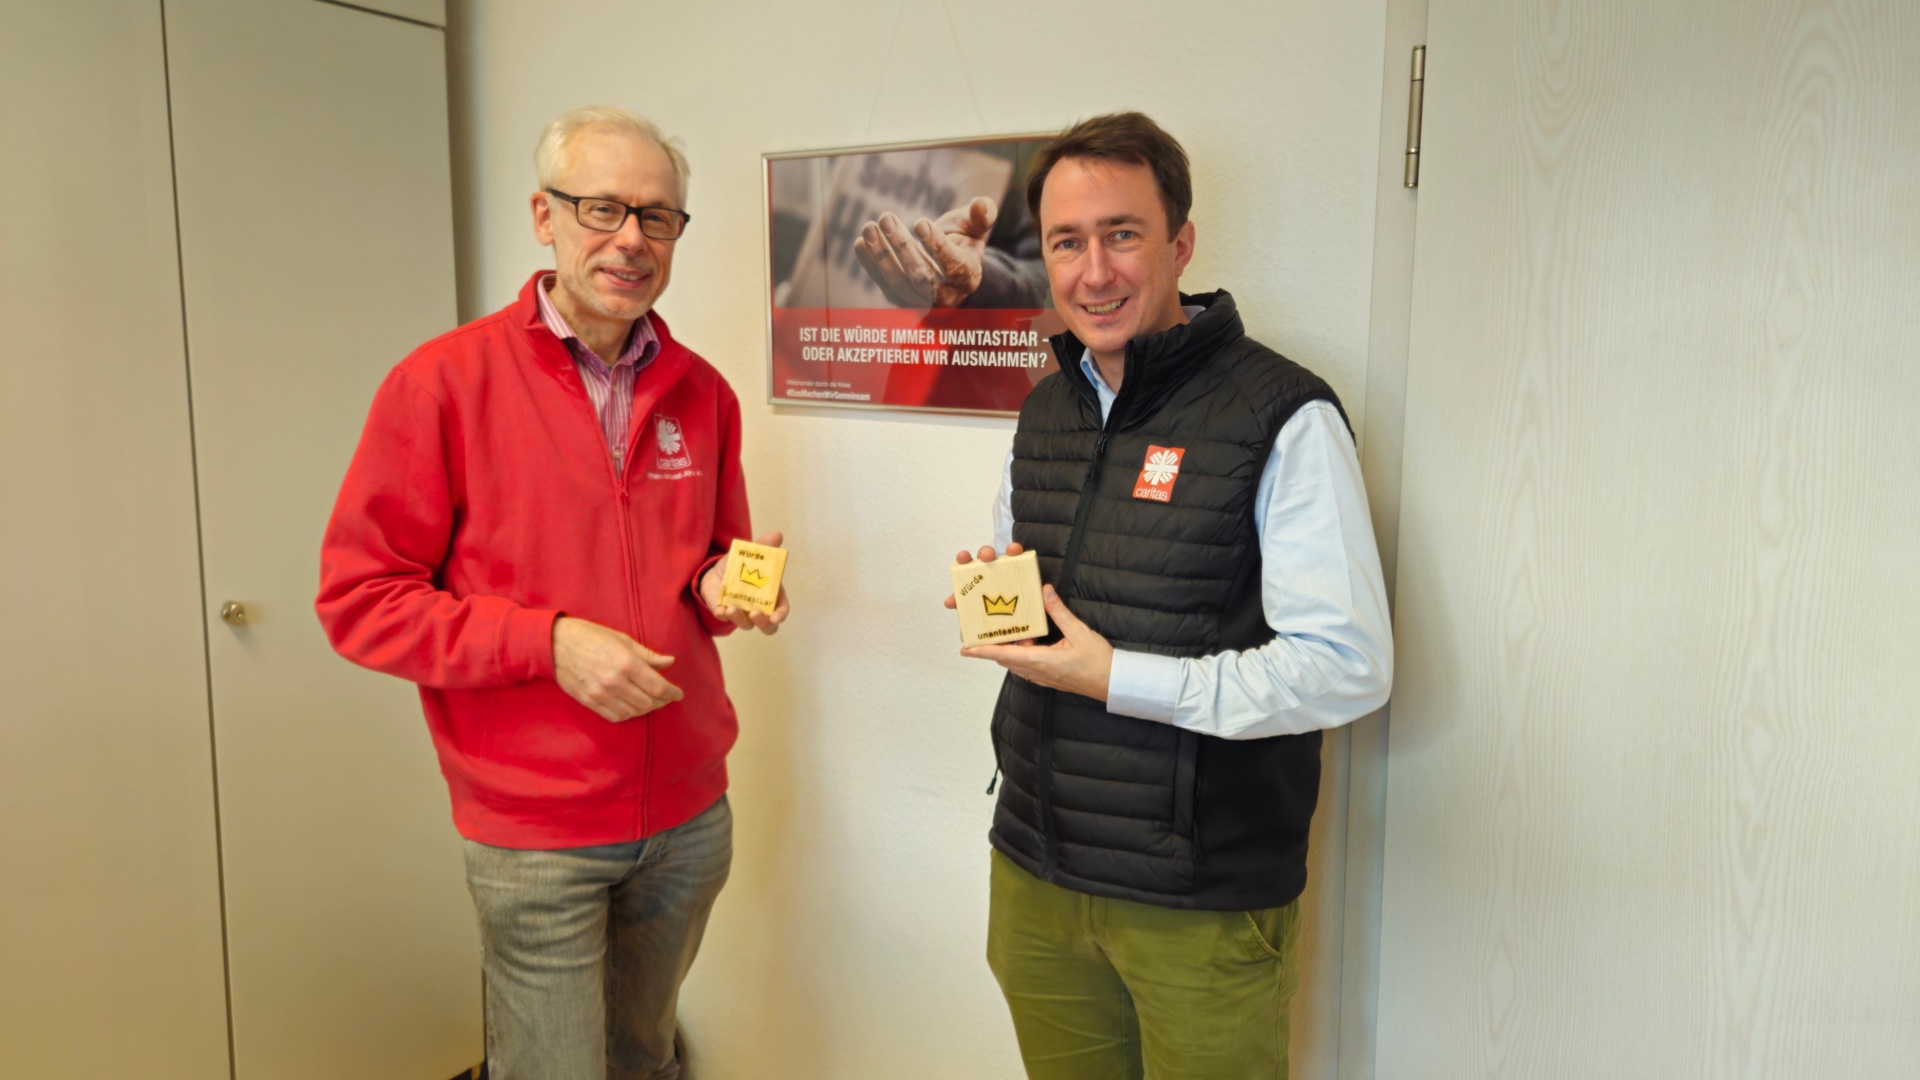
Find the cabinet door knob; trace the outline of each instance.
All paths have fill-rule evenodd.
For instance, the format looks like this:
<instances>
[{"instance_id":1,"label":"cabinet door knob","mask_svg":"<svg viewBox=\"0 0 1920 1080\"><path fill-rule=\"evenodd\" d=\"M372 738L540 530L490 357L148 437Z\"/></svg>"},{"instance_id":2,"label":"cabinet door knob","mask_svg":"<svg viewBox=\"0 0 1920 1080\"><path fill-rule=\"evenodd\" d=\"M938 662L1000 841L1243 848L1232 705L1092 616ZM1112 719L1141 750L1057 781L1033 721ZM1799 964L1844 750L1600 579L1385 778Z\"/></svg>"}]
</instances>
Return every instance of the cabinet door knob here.
<instances>
[{"instance_id":1,"label":"cabinet door knob","mask_svg":"<svg viewBox=\"0 0 1920 1080\"><path fill-rule=\"evenodd\" d=\"M236 601L228 601L221 606L219 613L221 618L230 625L237 626L245 625L248 620L248 614L243 604Z\"/></svg>"}]
</instances>

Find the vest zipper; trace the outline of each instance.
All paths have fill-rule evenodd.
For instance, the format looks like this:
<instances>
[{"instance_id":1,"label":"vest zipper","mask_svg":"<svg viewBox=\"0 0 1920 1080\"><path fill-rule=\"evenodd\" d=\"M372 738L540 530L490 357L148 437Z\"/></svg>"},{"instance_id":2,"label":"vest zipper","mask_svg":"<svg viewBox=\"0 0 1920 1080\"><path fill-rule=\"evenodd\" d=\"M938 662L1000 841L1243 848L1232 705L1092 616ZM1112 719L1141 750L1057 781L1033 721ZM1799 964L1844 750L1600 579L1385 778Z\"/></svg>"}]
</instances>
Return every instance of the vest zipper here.
<instances>
[{"instance_id":1,"label":"vest zipper","mask_svg":"<svg viewBox=\"0 0 1920 1080\"><path fill-rule=\"evenodd\" d=\"M1039 801L1043 838L1043 879L1051 881L1057 866L1057 842L1053 811L1053 714L1057 691L1048 690L1042 707L1037 768L1040 781ZM1081 492L1059 579L1055 584L1056 591L1064 598L1076 573L1086 525L1098 486L1105 455L1110 443L1110 434L1104 428L1097 441ZM1110 411L1107 421L1110 427L1113 417Z\"/></svg>"},{"instance_id":2,"label":"vest zipper","mask_svg":"<svg viewBox=\"0 0 1920 1080\"><path fill-rule=\"evenodd\" d=\"M1096 443L1086 478L1083 484L1059 580L1055 584L1056 591L1064 596L1077 571L1086 523L1089 518L1105 455L1110 442L1109 434L1103 431Z\"/></svg>"}]
</instances>

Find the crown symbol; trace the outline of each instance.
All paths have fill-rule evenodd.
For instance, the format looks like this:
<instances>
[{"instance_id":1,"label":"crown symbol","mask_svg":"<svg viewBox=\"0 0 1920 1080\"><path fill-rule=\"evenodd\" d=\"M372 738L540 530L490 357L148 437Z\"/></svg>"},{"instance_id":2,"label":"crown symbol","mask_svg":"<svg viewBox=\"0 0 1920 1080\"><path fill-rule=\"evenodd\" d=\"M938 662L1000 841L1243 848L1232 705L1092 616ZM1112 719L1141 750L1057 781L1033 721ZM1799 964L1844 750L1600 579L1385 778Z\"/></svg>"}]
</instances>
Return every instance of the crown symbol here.
<instances>
[{"instance_id":1,"label":"crown symbol","mask_svg":"<svg viewBox=\"0 0 1920 1080\"><path fill-rule=\"evenodd\" d=\"M1013 616L1019 599L1017 595L1010 597L996 597L983 594L986 615Z\"/></svg>"},{"instance_id":2,"label":"crown symbol","mask_svg":"<svg viewBox=\"0 0 1920 1080\"><path fill-rule=\"evenodd\" d=\"M743 567L739 575L739 580L745 584L757 587L766 585L766 577L755 567Z\"/></svg>"}]
</instances>

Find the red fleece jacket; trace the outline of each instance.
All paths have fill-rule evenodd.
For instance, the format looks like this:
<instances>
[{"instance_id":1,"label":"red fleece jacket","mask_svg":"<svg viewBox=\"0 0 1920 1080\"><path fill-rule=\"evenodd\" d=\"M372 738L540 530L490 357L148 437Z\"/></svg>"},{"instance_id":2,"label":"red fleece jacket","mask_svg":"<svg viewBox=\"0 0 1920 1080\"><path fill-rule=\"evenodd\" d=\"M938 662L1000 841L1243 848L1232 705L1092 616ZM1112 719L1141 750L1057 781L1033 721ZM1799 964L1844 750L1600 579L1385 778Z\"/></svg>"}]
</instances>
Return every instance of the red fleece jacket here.
<instances>
[{"instance_id":1,"label":"red fleece jacket","mask_svg":"<svg viewBox=\"0 0 1920 1080\"><path fill-rule=\"evenodd\" d=\"M324 537L317 614L336 650L352 661L417 683L461 835L502 848L558 848L630 841L676 826L710 806L726 790L725 756L738 734L713 638L731 627L711 615L692 592L698 575L738 537L752 536L739 455L738 399L715 369L674 340L658 314L650 316L662 347L636 378L633 427L619 473L567 347L546 328L535 305L536 274L513 305L426 343L397 366L379 389ZM625 723L609 723L567 696L553 679L552 623L562 613L618 629L676 662L663 673L685 693L682 700Z\"/></svg>"}]
</instances>

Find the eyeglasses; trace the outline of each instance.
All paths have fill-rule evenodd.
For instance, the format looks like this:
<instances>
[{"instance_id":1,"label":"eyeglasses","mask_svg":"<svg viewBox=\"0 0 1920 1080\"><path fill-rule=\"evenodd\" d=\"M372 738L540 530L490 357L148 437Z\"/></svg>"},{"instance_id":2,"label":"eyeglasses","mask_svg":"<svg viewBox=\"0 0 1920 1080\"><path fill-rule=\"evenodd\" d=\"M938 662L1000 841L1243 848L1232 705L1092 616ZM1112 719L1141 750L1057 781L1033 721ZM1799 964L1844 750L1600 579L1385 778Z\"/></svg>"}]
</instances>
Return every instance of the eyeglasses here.
<instances>
[{"instance_id":1,"label":"eyeglasses","mask_svg":"<svg viewBox=\"0 0 1920 1080\"><path fill-rule=\"evenodd\" d=\"M552 188L545 188L546 193L574 204L578 223L591 230L611 233L621 231L629 215L638 215L642 234L652 239L670 241L679 239L690 220L690 214L669 208L631 206L614 200L574 196Z\"/></svg>"}]
</instances>

